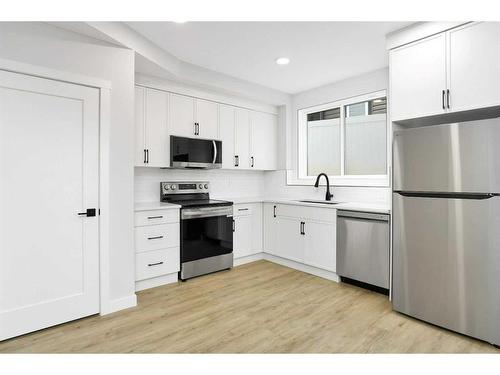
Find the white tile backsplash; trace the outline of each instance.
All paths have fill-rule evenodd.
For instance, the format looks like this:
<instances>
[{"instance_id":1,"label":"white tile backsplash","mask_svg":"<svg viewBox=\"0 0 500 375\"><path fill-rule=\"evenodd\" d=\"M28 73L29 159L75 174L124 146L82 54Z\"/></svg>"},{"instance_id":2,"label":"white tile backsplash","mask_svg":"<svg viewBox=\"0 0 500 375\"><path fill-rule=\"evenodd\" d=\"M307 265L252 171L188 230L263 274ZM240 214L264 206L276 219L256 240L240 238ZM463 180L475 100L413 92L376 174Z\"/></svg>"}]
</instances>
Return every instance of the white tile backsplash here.
<instances>
[{"instance_id":1,"label":"white tile backsplash","mask_svg":"<svg viewBox=\"0 0 500 375\"><path fill-rule=\"evenodd\" d=\"M215 198L228 199L242 197L292 198L303 199L324 199L325 193L325 187L314 188L313 186L286 186L286 171L264 172L260 171L222 170L197 170L167 169L135 167L135 202L149 202L160 201L160 181L209 181L211 185L211 197ZM360 187L332 187L334 199L345 202L389 203L390 199L390 188Z\"/></svg>"},{"instance_id":2,"label":"white tile backsplash","mask_svg":"<svg viewBox=\"0 0 500 375\"><path fill-rule=\"evenodd\" d=\"M135 167L135 202L148 202L160 200L160 182L165 181L209 181L211 185L210 195L214 198L226 198L264 196L264 171L218 170L196 170L166 169L139 167Z\"/></svg>"}]
</instances>

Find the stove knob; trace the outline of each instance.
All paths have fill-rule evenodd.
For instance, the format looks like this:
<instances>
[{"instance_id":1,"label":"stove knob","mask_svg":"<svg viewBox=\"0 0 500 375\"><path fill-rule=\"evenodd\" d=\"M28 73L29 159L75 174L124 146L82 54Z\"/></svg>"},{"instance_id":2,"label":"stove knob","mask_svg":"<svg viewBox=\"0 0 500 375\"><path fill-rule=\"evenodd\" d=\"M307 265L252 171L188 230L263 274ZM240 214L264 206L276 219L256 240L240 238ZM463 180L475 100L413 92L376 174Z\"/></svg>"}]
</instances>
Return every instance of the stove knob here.
<instances>
[{"instance_id":1,"label":"stove knob","mask_svg":"<svg viewBox=\"0 0 500 375\"><path fill-rule=\"evenodd\" d=\"M170 185L170 187L173 191L174 190L176 189L176 185Z\"/></svg>"},{"instance_id":2,"label":"stove knob","mask_svg":"<svg viewBox=\"0 0 500 375\"><path fill-rule=\"evenodd\" d=\"M199 189L203 189L203 184L199 184L198 187Z\"/></svg>"},{"instance_id":3,"label":"stove knob","mask_svg":"<svg viewBox=\"0 0 500 375\"><path fill-rule=\"evenodd\" d=\"M204 184L204 188L207 189L208 189L208 184Z\"/></svg>"},{"instance_id":4,"label":"stove knob","mask_svg":"<svg viewBox=\"0 0 500 375\"><path fill-rule=\"evenodd\" d=\"M164 190L167 191L169 190L169 185L164 185Z\"/></svg>"}]
</instances>

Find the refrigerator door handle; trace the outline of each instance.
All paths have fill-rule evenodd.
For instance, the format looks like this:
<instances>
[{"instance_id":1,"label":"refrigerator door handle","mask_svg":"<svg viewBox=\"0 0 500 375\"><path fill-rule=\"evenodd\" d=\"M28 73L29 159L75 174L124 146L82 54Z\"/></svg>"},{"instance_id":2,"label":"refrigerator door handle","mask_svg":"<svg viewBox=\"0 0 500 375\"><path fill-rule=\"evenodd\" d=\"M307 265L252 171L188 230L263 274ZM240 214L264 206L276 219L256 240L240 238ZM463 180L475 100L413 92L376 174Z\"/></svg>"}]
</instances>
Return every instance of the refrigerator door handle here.
<instances>
[{"instance_id":1,"label":"refrigerator door handle","mask_svg":"<svg viewBox=\"0 0 500 375\"><path fill-rule=\"evenodd\" d=\"M489 199L500 195L499 193L463 193L441 192L417 192L397 191L393 192L406 197L438 198L453 199L467 199L480 200Z\"/></svg>"}]
</instances>

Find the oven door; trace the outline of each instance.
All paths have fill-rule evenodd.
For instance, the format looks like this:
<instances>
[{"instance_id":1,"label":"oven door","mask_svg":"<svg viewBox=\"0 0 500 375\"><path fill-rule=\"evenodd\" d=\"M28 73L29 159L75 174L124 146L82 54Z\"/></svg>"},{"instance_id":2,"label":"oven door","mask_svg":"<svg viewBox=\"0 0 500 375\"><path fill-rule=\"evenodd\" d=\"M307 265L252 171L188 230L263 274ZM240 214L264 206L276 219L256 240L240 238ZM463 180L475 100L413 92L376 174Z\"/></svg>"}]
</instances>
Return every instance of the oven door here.
<instances>
[{"instance_id":1,"label":"oven door","mask_svg":"<svg viewBox=\"0 0 500 375\"><path fill-rule=\"evenodd\" d=\"M172 136L171 135L170 139L171 167L177 168L201 168L205 169L222 167L222 142L215 140L198 139Z\"/></svg>"},{"instance_id":2,"label":"oven door","mask_svg":"<svg viewBox=\"0 0 500 375\"><path fill-rule=\"evenodd\" d=\"M233 249L233 211L232 206L220 206L216 207L206 207L200 208L182 209L181 216L181 263L184 263L206 258L232 253Z\"/></svg>"}]
</instances>

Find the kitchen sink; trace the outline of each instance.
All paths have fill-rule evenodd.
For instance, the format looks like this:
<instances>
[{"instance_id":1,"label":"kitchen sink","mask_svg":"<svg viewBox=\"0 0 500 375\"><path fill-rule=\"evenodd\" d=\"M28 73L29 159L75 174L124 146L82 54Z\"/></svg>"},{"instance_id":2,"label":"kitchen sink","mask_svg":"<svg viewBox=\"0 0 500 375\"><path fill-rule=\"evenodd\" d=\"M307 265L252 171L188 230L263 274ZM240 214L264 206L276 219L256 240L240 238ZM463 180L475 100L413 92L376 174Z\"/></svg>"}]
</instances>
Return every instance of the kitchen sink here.
<instances>
[{"instance_id":1,"label":"kitchen sink","mask_svg":"<svg viewBox=\"0 0 500 375\"><path fill-rule=\"evenodd\" d=\"M330 201L322 200L298 200L298 202L308 203L323 204L333 205L343 203L345 202Z\"/></svg>"}]
</instances>

